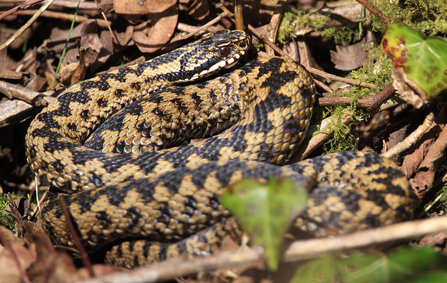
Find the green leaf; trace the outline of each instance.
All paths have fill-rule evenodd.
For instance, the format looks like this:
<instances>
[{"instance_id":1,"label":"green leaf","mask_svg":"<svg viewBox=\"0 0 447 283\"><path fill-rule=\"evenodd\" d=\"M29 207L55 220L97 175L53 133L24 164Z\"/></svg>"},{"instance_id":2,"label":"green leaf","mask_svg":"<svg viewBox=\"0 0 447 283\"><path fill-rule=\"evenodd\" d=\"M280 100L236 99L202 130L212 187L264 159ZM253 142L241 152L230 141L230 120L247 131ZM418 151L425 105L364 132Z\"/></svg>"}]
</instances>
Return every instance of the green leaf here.
<instances>
[{"instance_id":1,"label":"green leaf","mask_svg":"<svg viewBox=\"0 0 447 283\"><path fill-rule=\"evenodd\" d=\"M358 253L352 253L349 258L339 260L333 255L329 255L321 259L312 261L300 266L291 282L333 282L366 283L421 282L442 282L447 276L447 256L435 251L431 248L423 247L425 248L400 248L394 253L381 257L374 255L362 255Z\"/></svg>"},{"instance_id":2,"label":"green leaf","mask_svg":"<svg viewBox=\"0 0 447 283\"><path fill-rule=\"evenodd\" d=\"M383 37L381 44L384 52L388 55L392 62L394 69L400 73L402 77L406 77L406 82L421 96L424 101L430 100L436 97L442 90L447 89L447 42L438 37L426 37L420 32L401 23L390 25Z\"/></svg>"},{"instance_id":3,"label":"green leaf","mask_svg":"<svg viewBox=\"0 0 447 283\"><path fill-rule=\"evenodd\" d=\"M447 187L444 186L442 189L442 195L440 199L440 201L447 201Z\"/></svg>"},{"instance_id":4,"label":"green leaf","mask_svg":"<svg viewBox=\"0 0 447 283\"><path fill-rule=\"evenodd\" d=\"M324 257L307 263L303 265L299 268L290 282L291 283L310 283L314 282L318 283L322 283L341 282L340 277L336 268L335 267L336 258L332 253Z\"/></svg>"},{"instance_id":5,"label":"green leaf","mask_svg":"<svg viewBox=\"0 0 447 283\"><path fill-rule=\"evenodd\" d=\"M284 235L299 212L303 210L306 206L307 200L307 193L296 183L288 179L278 178L280 179L273 178L265 185L260 184L252 180L243 180L239 182L233 187L228 190L221 198L222 203L236 218L245 232L249 234L253 244L263 246L269 269L273 271L277 269L280 257L281 243Z\"/></svg>"}]
</instances>

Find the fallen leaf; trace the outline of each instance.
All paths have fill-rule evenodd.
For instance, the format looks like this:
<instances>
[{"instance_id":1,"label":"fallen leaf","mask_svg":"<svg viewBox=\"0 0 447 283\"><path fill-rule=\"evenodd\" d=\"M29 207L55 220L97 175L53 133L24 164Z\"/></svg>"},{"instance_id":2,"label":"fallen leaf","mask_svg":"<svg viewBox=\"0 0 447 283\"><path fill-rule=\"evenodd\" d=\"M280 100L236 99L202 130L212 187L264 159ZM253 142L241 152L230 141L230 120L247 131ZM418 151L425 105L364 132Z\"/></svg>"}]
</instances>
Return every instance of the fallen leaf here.
<instances>
[{"instance_id":1,"label":"fallen leaf","mask_svg":"<svg viewBox=\"0 0 447 283\"><path fill-rule=\"evenodd\" d=\"M35 260L35 256L25 247L25 241L14 236L14 234L8 229L0 226L0 233L2 234L0 238L1 245L0 248L0 264L2 272L0 272L0 282L6 282L11 283L18 282L22 283L22 280L19 269L14 260L15 256L16 257L23 271L29 268ZM6 248L3 247L7 244L2 241L7 241L13 251L15 255L11 254Z\"/></svg>"},{"instance_id":2,"label":"fallen leaf","mask_svg":"<svg viewBox=\"0 0 447 283\"><path fill-rule=\"evenodd\" d=\"M149 15L151 27L148 23L145 25L141 25L134 30L133 39L141 52L148 53L152 53L158 50L168 42L172 36L177 25L178 17L178 9L176 0L165 0L163 1L153 0L153 6L151 6L151 12Z\"/></svg>"},{"instance_id":3,"label":"fallen leaf","mask_svg":"<svg viewBox=\"0 0 447 283\"><path fill-rule=\"evenodd\" d=\"M336 45L337 52L330 50L331 57L331 61L335 64L335 68L341 70L346 71L350 71L358 68L362 66L365 61L368 57L369 53L365 48L364 45L366 42L366 37L359 42L352 45L346 46Z\"/></svg>"},{"instance_id":4,"label":"fallen leaf","mask_svg":"<svg viewBox=\"0 0 447 283\"><path fill-rule=\"evenodd\" d=\"M438 165L444 156L444 151L447 147L447 127L445 119L437 120L437 126L441 131L435 142L428 147L427 153L418 168L415 176L409 180L412 187L414 189L420 194L423 192L426 193L432 188L435 177L436 171L438 169ZM438 117L440 116L443 118L441 114L445 113L445 107Z\"/></svg>"},{"instance_id":5,"label":"fallen leaf","mask_svg":"<svg viewBox=\"0 0 447 283\"><path fill-rule=\"evenodd\" d=\"M69 65L65 66L61 69L59 73L61 78L61 82L65 85L72 85L84 79L87 71L91 64L93 60L97 58L97 53L90 49L86 50L82 50L79 54L79 62L69 64Z\"/></svg>"},{"instance_id":6,"label":"fallen leaf","mask_svg":"<svg viewBox=\"0 0 447 283\"><path fill-rule=\"evenodd\" d=\"M114 8L117 13L122 15L131 22L141 22L134 27L132 38L141 52L148 53L152 53L158 50L167 43L172 36L177 25L178 17L178 13L177 0L148 0L144 1L136 0L114 0ZM148 21L142 21L138 19L142 16L140 15L147 15L149 19Z\"/></svg>"},{"instance_id":7,"label":"fallen leaf","mask_svg":"<svg viewBox=\"0 0 447 283\"><path fill-rule=\"evenodd\" d=\"M188 9L188 14L198 20L202 20L207 16L209 15L209 9L208 0L193 0Z\"/></svg>"},{"instance_id":8,"label":"fallen leaf","mask_svg":"<svg viewBox=\"0 0 447 283\"><path fill-rule=\"evenodd\" d=\"M406 82L408 79L405 74L406 73L401 72L397 72L394 68L392 71L393 86L396 90L397 93L401 95L403 99L414 107L414 108L419 109L424 103L421 97L418 96L415 92Z\"/></svg>"}]
</instances>

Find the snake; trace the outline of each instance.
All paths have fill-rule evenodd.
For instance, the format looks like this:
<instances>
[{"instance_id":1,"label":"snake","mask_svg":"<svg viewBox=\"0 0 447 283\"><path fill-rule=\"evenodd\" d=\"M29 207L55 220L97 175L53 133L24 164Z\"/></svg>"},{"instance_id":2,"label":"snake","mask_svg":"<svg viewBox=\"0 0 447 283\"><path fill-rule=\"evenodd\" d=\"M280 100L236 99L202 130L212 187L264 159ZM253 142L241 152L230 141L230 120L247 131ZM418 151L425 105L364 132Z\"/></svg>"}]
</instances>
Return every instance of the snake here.
<instances>
[{"instance_id":1,"label":"snake","mask_svg":"<svg viewBox=\"0 0 447 283\"><path fill-rule=\"evenodd\" d=\"M251 179L264 184L272 177L289 178L310 192L307 207L293 223L293 229L307 237L321 237L348 233L409 220L413 217L414 195L406 178L395 163L374 153L343 152L314 157L292 164L287 164L293 154L297 151L310 123L315 103L316 88L312 77L302 65L283 57L260 58L243 63L250 45L250 38L245 32L224 30L203 37L199 40L144 62L110 71L69 87L52 103L45 107L30 124L25 140L27 160L36 177L52 186L41 206L42 227L56 246L75 247L67 222L71 221L83 245L90 253L103 255L106 263L130 268L185 255L206 256L216 252L225 237L240 239L242 232L237 221L220 202L220 196L242 179ZM69 212L69 220L63 211L62 200Z\"/></svg>"}]
</instances>

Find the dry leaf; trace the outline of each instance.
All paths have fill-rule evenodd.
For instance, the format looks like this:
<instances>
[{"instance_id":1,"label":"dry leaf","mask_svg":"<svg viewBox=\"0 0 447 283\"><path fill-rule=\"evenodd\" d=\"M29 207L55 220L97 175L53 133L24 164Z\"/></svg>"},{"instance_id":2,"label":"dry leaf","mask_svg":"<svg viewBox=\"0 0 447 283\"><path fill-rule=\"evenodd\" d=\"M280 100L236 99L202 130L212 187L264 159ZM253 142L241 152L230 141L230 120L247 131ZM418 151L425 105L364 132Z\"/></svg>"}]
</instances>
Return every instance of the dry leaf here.
<instances>
[{"instance_id":1,"label":"dry leaf","mask_svg":"<svg viewBox=\"0 0 447 283\"><path fill-rule=\"evenodd\" d=\"M189 15L193 17L198 20L202 20L207 16L209 15L209 9L208 0L193 0L189 7L188 11Z\"/></svg>"},{"instance_id":2,"label":"dry leaf","mask_svg":"<svg viewBox=\"0 0 447 283\"><path fill-rule=\"evenodd\" d=\"M437 118L437 128L442 129L438 137L434 143L429 146L428 153L426 148L425 150L427 153L419 166L416 174L414 178L410 179L410 183L413 189L420 193L424 192L425 193L432 188L439 162L441 161L444 155L444 151L447 146L447 131L446 120L444 116L446 112L444 107L444 111L441 111Z\"/></svg>"},{"instance_id":3,"label":"dry leaf","mask_svg":"<svg viewBox=\"0 0 447 283\"><path fill-rule=\"evenodd\" d=\"M65 85L71 85L76 83L84 79L87 71L90 66L94 61L97 57L97 53L90 49L86 50L81 50L79 57L79 62L73 63L63 67L60 72L61 82Z\"/></svg>"},{"instance_id":4,"label":"dry leaf","mask_svg":"<svg viewBox=\"0 0 447 283\"><path fill-rule=\"evenodd\" d=\"M151 7L151 11L149 15L151 27L147 25L145 26L136 27L133 35L133 39L141 52L148 53L152 53L158 50L168 42L172 36L177 25L178 17L178 9L176 0L164 0L166 1L150 0L154 3Z\"/></svg>"},{"instance_id":5,"label":"dry leaf","mask_svg":"<svg viewBox=\"0 0 447 283\"><path fill-rule=\"evenodd\" d=\"M396 90L397 93L401 95L404 100L410 104L415 108L418 109L424 105L423 99L414 92L415 88L420 90L420 88L414 84L410 87L409 81L405 73L400 69L398 70L393 68L392 72L393 86Z\"/></svg>"},{"instance_id":6,"label":"dry leaf","mask_svg":"<svg viewBox=\"0 0 447 283\"><path fill-rule=\"evenodd\" d=\"M148 0L144 1L136 0L128 0L124 1L118 0L114 0L114 8L116 12L124 16L129 20L135 22L139 19L141 15L147 15L149 19L147 22L142 22L134 27L132 38L142 53L152 53L156 51L166 44L172 36L177 25L178 17L178 9L176 0Z\"/></svg>"},{"instance_id":7,"label":"dry leaf","mask_svg":"<svg viewBox=\"0 0 447 283\"><path fill-rule=\"evenodd\" d=\"M17 258L23 271L30 267L33 262L34 262L35 258L31 252L26 248L24 240L15 237L13 233L9 230L1 226L0 227L1 238L0 255L0 264L1 268L0 277L0 282L12 282L10 283L18 282L22 282L21 276L18 267L14 261L14 257L18 257ZM3 240L8 241L8 242L15 254L15 256L5 249Z\"/></svg>"},{"instance_id":8,"label":"dry leaf","mask_svg":"<svg viewBox=\"0 0 447 283\"><path fill-rule=\"evenodd\" d=\"M346 71L350 71L358 68L362 66L365 61L368 57L369 52L365 49L364 45L366 42L366 37L359 42L352 45L346 46L336 45L337 52L330 50L331 57L331 61L335 64L335 68L341 70Z\"/></svg>"}]
</instances>

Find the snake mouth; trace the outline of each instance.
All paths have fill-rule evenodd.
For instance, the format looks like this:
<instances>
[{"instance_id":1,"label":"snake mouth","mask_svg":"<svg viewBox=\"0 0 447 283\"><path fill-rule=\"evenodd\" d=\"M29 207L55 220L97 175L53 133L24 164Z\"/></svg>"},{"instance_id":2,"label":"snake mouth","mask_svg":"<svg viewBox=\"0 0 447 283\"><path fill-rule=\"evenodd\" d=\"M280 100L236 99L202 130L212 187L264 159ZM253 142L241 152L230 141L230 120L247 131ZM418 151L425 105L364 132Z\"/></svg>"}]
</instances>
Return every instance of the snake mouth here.
<instances>
[{"instance_id":1,"label":"snake mouth","mask_svg":"<svg viewBox=\"0 0 447 283\"><path fill-rule=\"evenodd\" d=\"M224 66L221 68L228 69L234 67L239 61L241 58L245 56L246 52L244 51L240 51L240 53L235 53L233 57L225 61L225 66Z\"/></svg>"},{"instance_id":2,"label":"snake mouth","mask_svg":"<svg viewBox=\"0 0 447 283\"><path fill-rule=\"evenodd\" d=\"M205 69L200 72L195 74L189 79L186 81L192 81L212 75L220 71L220 70L233 68L238 63L241 58L245 56L246 53L244 49L239 52L234 54L233 56L226 60L223 60L211 65L210 67Z\"/></svg>"}]
</instances>

